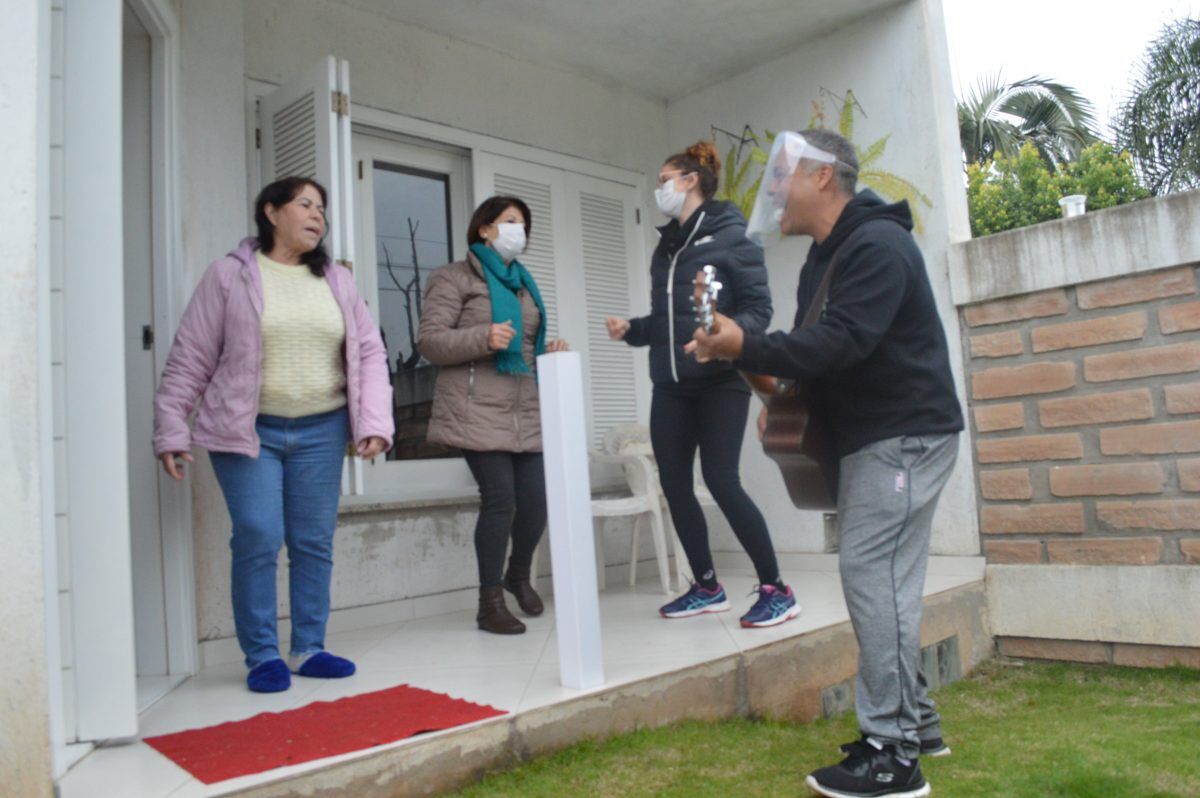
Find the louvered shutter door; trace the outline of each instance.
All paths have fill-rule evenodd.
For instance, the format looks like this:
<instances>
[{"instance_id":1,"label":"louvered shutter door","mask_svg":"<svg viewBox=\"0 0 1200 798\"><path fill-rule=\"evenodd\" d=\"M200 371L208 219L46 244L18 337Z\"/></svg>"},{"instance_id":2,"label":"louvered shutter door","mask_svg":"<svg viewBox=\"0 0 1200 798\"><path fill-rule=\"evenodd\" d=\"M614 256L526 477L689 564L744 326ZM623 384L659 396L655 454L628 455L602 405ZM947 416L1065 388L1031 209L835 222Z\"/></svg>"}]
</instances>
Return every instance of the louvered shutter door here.
<instances>
[{"instance_id":1,"label":"louvered shutter door","mask_svg":"<svg viewBox=\"0 0 1200 798\"><path fill-rule=\"evenodd\" d=\"M589 422L589 439L597 445L607 430L617 424L638 422L637 367L633 350L624 343L609 341L604 322L605 315L630 316L630 268L643 268L633 218L637 194L632 186L480 151L473 152L476 204L496 193L515 195L529 204L533 220L529 247L520 259L537 279L549 315L548 338L563 337L584 356L586 408L581 408Z\"/></svg>"},{"instance_id":2,"label":"louvered shutter door","mask_svg":"<svg viewBox=\"0 0 1200 798\"><path fill-rule=\"evenodd\" d=\"M339 261L352 261L349 248L353 236L346 235L352 193L347 190L349 154L349 112L348 65L328 55L307 71L260 100L259 115L262 147L260 157L264 185L287 176L310 177L326 187L329 197L327 212L328 226L326 245L331 257Z\"/></svg>"},{"instance_id":3,"label":"louvered shutter door","mask_svg":"<svg viewBox=\"0 0 1200 798\"><path fill-rule=\"evenodd\" d=\"M552 185L497 172L494 176L494 193L513 196L521 199L529 206L533 224L527 248L519 258L534 277L546 308L547 322L547 343L558 336L558 307L557 276L555 271L556 257L555 215Z\"/></svg>"},{"instance_id":4,"label":"louvered shutter door","mask_svg":"<svg viewBox=\"0 0 1200 798\"><path fill-rule=\"evenodd\" d=\"M594 445L599 446L606 432L615 425L636 423L638 419L633 350L623 342L613 341L607 336L605 316L630 317L629 278L630 208L622 198L602 195L581 190L578 195L582 259L587 300L587 339L591 408L592 436Z\"/></svg>"}]
</instances>

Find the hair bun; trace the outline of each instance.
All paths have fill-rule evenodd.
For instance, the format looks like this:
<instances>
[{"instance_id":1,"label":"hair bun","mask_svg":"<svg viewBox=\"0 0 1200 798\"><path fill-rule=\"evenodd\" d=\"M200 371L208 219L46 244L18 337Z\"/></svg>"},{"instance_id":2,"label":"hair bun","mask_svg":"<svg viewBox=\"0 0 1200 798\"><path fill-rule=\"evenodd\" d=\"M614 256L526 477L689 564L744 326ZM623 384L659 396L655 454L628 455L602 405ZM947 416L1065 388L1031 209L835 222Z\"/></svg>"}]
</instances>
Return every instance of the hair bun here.
<instances>
[{"instance_id":1,"label":"hair bun","mask_svg":"<svg viewBox=\"0 0 1200 798\"><path fill-rule=\"evenodd\" d=\"M697 161L700 165L711 169L714 173L718 173L721 167L719 154L714 143L708 140L701 140L687 148L686 154Z\"/></svg>"}]
</instances>

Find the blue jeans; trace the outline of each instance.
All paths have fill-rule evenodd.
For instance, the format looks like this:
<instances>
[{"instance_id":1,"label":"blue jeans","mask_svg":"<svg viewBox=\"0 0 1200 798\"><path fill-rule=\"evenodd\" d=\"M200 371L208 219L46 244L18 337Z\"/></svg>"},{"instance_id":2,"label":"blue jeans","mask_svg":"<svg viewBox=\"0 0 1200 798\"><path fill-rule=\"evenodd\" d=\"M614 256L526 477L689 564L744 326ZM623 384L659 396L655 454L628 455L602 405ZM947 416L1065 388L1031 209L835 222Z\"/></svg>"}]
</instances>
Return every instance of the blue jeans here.
<instances>
[{"instance_id":1,"label":"blue jeans","mask_svg":"<svg viewBox=\"0 0 1200 798\"><path fill-rule=\"evenodd\" d=\"M286 542L288 550L289 592L292 625L291 654L301 655L323 650L326 621L329 615L333 541L339 499L342 461L349 436L348 414L345 408L295 419L258 415L255 427L261 443L259 457L212 451L210 458L232 519L232 603L237 636L249 668L280 656L277 627L276 568L280 547Z\"/></svg>"}]
</instances>

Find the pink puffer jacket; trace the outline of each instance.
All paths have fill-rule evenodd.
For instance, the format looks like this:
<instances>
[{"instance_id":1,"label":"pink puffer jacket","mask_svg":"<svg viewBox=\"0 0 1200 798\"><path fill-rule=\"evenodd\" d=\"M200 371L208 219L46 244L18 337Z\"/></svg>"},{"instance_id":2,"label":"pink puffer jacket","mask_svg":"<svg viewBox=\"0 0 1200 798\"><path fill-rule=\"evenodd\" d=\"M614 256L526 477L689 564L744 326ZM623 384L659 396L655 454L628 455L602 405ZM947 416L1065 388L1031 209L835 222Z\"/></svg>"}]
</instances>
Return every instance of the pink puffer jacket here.
<instances>
[{"instance_id":1,"label":"pink puffer jacket","mask_svg":"<svg viewBox=\"0 0 1200 798\"><path fill-rule=\"evenodd\" d=\"M187 452L192 446L258 457L259 441L255 428L262 375L261 315L263 306L263 290L255 252L260 247L256 238L247 237L230 254L209 266L192 296L177 331L155 396L154 453ZM356 288L350 271L333 263L326 269L326 278L345 319L345 359L348 411L352 438L356 443L376 435L391 444L394 430L392 388L388 379L386 353L377 327ZM193 428L189 430L188 418L203 395Z\"/></svg>"}]
</instances>

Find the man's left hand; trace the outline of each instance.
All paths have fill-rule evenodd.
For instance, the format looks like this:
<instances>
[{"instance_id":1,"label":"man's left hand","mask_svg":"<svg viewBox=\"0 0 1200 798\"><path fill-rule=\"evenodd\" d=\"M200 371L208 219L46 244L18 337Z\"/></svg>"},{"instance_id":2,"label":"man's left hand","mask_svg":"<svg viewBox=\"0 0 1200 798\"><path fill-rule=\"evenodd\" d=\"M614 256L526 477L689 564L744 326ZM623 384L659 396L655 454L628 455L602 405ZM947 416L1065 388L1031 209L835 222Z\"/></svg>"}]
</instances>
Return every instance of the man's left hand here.
<instances>
[{"instance_id":1,"label":"man's left hand","mask_svg":"<svg viewBox=\"0 0 1200 798\"><path fill-rule=\"evenodd\" d=\"M712 332L707 334L699 327L695 332L692 341L685 346L685 353L694 354L698 362L703 363L715 360L735 360L741 357L744 343L744 333L741 327L728 317L716 312Z\"/></svg>"}]
</instances>

